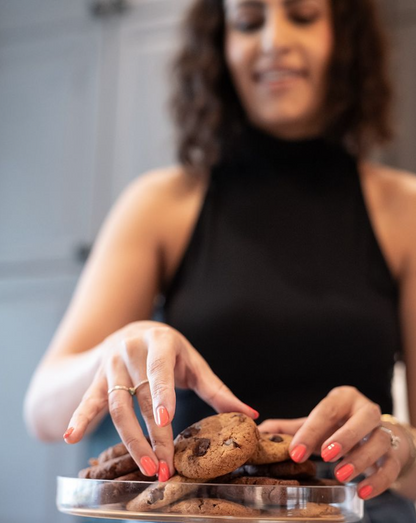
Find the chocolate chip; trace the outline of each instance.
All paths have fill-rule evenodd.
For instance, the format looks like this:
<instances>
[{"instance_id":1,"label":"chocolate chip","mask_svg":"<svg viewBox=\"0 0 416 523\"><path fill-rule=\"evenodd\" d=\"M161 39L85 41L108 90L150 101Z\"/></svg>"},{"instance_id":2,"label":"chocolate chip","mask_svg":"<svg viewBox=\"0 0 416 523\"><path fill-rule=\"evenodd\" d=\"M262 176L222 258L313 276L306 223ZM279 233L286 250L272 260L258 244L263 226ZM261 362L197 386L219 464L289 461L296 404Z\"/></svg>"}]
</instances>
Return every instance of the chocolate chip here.
<instances>
[{"instance_id":1,"label":"chocolate chip","mask_svg":"<svg viewBox=\"0 0 416 523\"><path fill-rule=\"evenodd\" d=\"M211 440L207 438L199 438L198 440L197 438L193 451L194 456L200 457L204 456L207 452L210 446L211 442Z\"/></svg>"},{"instance_id":2,"label":"chocolate chip","mask_svg":"<svg viewBox=\"0 0 416 523\"><path fill-rule=\"evenodd\" d=\"M268 439L273 442L280 443L280 442L285 441L280 436L276 435L273 435Z\"/></svg>"},{"instance_id":3,"label":"chocolate chip","mask_svg":"<svg viewBox=\"0 0 416 523\"><path fill-rule=\"evenodd\" d=\"M194 436L198 433L200 429L195 427L190 427L181 432L181 436L187 439Z\"/></svg>"},{"instance_id":4,"label":"chocolate chip","mask_svg":"<svg viewBox=\"0 0 416 523\"><path fill-rule=\"evenodd\" d=\"M164 492L165 488L156 488L149 493L149 497L148 504L153 504L158 501L164 499Z\"/></svg>"}]
</instances>

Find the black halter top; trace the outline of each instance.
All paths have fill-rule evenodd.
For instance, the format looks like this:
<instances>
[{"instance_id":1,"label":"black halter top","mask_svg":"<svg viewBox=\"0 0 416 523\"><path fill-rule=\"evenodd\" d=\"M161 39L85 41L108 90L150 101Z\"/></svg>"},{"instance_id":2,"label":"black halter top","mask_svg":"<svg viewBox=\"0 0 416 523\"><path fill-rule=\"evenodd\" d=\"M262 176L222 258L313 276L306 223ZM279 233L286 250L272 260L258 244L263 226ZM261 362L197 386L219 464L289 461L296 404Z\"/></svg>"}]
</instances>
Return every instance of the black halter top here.
<instances>
[{"instance_id":1,"label":"black halter top","mask_svg":"<svg viewBox=\"0 0 416 523\"><path fill-rule=\"evenodd\" d=\"M289 418L304 416L335 386L353 385L378 404L384 412L392 412L391 380L395 357L401 348L398 308L398 289L379 247L370 222L362 192L356 159L339 146L335 146L320 138L294 142L277 139L255 128L247 128L230 153L213 169L210 184L190 241L173 281L165 294L164 321L179 330L203 356L222 380L244 401L261 413L261 419L282 417ZM211 413L191 392L178 391L176 431Z\"/></svg>"}]
</instances>

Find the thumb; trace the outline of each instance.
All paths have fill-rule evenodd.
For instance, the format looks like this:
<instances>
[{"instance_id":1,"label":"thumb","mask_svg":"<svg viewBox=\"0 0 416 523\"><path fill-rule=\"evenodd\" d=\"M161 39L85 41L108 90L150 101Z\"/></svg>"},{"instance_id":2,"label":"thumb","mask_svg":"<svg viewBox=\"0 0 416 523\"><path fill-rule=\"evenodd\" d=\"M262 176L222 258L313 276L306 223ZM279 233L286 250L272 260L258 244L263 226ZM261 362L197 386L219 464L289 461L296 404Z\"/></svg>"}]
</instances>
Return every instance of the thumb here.
<instances>
[{"instance_id":1,"label":"thumb","mask_svg":"<svg viewBox=\"0 0 416 523\"><path fill-rule=\"evenodd\" d=\"M307 418L305 416L304 418L290 419L270 419L266 420L259 425L258 428L260 432L280 433L285 434L294 435L305 422Z\"/></svg>"},{"instance_id":2,"label":"thumb","mask_svg":"<svg viewBox=\"0 0 416 523\"><path fill-rule=\"evenodd\" d=\"M208 370L201 374L194 390L197 393L199 397L211 406L219 413L226 412L241 412L254 420L259 417L259 413L254 409L246 404L236 397L228 387L222 382L218 376L214 374L208 366Z\"/></svg>"}]
</instances>

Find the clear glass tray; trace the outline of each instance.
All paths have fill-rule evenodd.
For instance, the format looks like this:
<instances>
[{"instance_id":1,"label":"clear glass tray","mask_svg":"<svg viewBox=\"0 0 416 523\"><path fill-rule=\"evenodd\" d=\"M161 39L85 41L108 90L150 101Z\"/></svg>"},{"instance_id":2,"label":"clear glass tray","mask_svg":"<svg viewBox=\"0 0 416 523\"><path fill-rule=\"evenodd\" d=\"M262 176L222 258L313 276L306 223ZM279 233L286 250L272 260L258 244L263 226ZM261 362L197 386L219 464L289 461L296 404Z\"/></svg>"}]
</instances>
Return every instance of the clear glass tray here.
<instances>
[{"instance_id":1,"label":"clear glass tray","mask_svg":"<svg viewBox=\"0 0 416 523\"><path fill-rule=\"evenodd\" d=\"M174 513L170 504L153 510L137 511L131 509L131 501L149 487L156 483L137 481L96 480L75 478L57 477L57 507L62 512L89 517L125 520L137 520L153 522L192 523L211 523L229 521L235 522L240 521L261 523L273 521L277 523L289 521L318 522L317 521L350 523L360 521L363 516L363 502L357 495L356 486L352 484L339 486L286 486L191 483L180 486L181 490L180 501L198 497L200 506L207 498L223 505L223 501L234 503L238 502L250 511L250 515L211 515L203 514L198 510L189 512L189 506L186 512L176 508ZM316 515L312 512L334 512L334 514Z\"/></svg>"}]
</instances>

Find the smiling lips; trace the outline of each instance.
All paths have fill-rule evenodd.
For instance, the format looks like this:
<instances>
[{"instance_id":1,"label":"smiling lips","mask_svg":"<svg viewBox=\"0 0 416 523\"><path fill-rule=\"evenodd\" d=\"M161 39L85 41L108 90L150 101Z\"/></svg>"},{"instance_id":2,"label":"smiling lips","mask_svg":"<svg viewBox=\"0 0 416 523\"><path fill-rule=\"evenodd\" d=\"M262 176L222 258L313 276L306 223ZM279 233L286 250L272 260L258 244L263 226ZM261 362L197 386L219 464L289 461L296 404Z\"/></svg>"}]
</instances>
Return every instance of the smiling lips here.
<instances>
[{"instance_id":1,"label":"smiling lips","mask_svg":"<svg viewBox=\"0 0 416 523\"><path fill-rule=\"evenodd\" d=\"M281 67L274 67L261 70L254 73L253 77L255 82L258 83L263 84L269 87L283 87L295 80L307 77L306 76L305 71L300 69Z\"/></svg>"}]
</instances>

